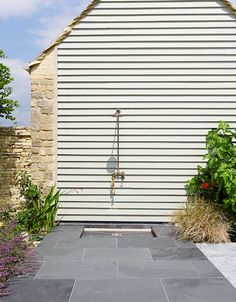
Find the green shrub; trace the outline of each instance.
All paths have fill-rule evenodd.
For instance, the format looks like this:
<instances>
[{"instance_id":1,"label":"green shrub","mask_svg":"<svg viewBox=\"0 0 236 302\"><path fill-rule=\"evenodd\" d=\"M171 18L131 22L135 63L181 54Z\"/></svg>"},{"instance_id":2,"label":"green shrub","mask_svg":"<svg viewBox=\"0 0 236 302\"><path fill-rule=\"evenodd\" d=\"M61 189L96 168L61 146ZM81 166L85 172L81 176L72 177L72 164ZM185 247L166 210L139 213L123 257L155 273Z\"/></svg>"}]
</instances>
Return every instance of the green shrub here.
<instances>
[{"instance_id":1,"label":"green shrub","mask_svg":"<svg viewBox=\"0 0 236 302\"><path fill-rule=\"evenodd\" d=\"M59 204L60 191L55 192L55 186L53 186L48 194L45 199L41 198L42 194L37 185L33 184L30 176L26 173L21 173L19 179L19 183L21 187L21 194L24 198L24 202L21 209L18 213L17 217L18 221L22 228L32 234L47 233L56 225L55 219Z\"/></svg>"},{"instance_id":2,"label":"green shrub","mask_svg":"<svg viewBox=\"0 0 236 302\"><path fill-rule=\"evenodd\" d=\"M197 195L206 199L207 200L221 204L230 214L235 224L236 222L236 147L235 143L236 135L236 131L231 130L229 125L225 122L221 121L217 129L214 129L209 132L206 138L206 148L208 152L204 157L207 161L204 167L198 165L198 174L189 181L187 185L190 195Z\"/></svg>"}]
</instances>

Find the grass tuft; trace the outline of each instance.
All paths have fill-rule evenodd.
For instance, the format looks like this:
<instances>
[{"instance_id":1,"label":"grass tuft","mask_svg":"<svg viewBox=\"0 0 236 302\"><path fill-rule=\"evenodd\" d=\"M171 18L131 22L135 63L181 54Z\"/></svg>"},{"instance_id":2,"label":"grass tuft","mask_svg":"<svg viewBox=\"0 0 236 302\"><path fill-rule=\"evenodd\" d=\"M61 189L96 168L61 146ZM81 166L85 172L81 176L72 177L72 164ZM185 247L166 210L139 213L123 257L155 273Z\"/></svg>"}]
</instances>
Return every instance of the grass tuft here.
<instances>
[{"instance_id":1,"label":"grass tuft","mask_svg":"<svg viewBox=\"0 0 236 302\"><path fill-rule=\"evenodd\" d=\"M224 243L230 242L231 225L220 206L216 204L207 201L201 198L197 197L188 200L186 207L175 211L172 221L175 225L175 231L177 236L182 240L190 240L194 242Z\"/></svg>"}]
</instances>

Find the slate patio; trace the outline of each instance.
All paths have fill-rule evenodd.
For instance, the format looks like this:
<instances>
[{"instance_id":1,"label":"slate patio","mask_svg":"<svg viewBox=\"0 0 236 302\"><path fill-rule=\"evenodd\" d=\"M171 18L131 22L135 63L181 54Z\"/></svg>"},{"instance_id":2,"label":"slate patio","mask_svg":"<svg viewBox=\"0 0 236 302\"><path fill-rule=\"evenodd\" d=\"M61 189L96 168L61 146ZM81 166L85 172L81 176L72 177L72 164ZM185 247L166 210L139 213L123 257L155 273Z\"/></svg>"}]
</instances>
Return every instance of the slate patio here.
<instances>
[{"instance_id":1,"label":"slate patio","mask_svg":"<svg viewBox=\"0 0 236 302\"><path fill-rule=\"evenodd\" d=\"M236 290L211 263L198 248L195 244L187 242L181 242L174 237L171 227L166 225L157 225L152 226L158 237L153 237L149 234L93 234L89 233L80 238L83 226L79 225L61 225L44 239L37 249L38 269L26 277L15 280L10 287L12 294L8 297L3 298L3 302L200 302L236 302Z\"/></svg>"}]
</instances>

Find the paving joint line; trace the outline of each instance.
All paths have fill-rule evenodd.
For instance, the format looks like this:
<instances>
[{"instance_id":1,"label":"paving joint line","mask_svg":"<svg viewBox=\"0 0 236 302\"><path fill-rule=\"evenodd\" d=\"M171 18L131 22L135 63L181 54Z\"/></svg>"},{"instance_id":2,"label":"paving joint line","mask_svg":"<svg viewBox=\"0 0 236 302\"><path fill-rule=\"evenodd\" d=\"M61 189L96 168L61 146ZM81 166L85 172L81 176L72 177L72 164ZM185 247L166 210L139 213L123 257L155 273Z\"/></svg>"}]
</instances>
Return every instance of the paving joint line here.
<instances>
[{"instance_id":1,"label":"paving joint line","mask_svg":"<svg viewBox=\"0 0 236 302\"><path fill-rule=\"evenodd\" d=\"M33 280L35 280L38 275L39 274L46 263L46 261L43 261L43 263L41 267L37 273L34 277Z\"/></svg>"},{"instance_id":2,"label":"paving joint line","mask_svg":"<svg viewBox=\"0 0 236 302\"><path fill-rule=\"evenodd\" d=\"M170 302L170 301L165 288L161 278L160 277L160 282L166 297L168 302Z\"/></svg>"},{"instance_id":3,"label":"paving joint line","mask_svg":"<svg viewBox=\"0 0 236 302\"><path fill-rule=\"evenodd\" d=\"M178 243L175 239L176 238L172 237L171 238L174 242L178 248L181 248Z\"/></svg>"},{"instance_id":4,"label":"paving joint line","mask_svg":"<svg viewBox=\"0 0 236 302\"><path fill-rule=\"evenodd\" d=\"M83 261L85 256L86 250L86 249L85 247L81 260L82 263Z\"/></svg>"},{"instance_id":5,"label":"paving joint line","mask_svg":"<svg viewBox=\"0 0 236 302\"><path fill-rule=\"evenodd\" d=\"M75 285L77 280L75 278L74 282L70 295L68 302L70 302L74 291Z\"/></svg>"},{"instance_id":6,"label":"paving joint line","mask_svg":"<svg viewBox=\"0 0 236 302\"><path fill-rule=\"evenodd\" d=\"M52 247L57 248L58 245L62 238L63 237L59 237L54 246Z\"/></svg>"},{"instance_id":7,"label":"paving joint line","mask_svg":"<svg viewBox=\"0 0 236 302\"><path fill-rule=\"evenodd\" d=\"M199 277L200 279L201 275L200 274L197 270L194 265L191 261L192 260L187 260L190 264Z\"/></svg>"}]
</instances>

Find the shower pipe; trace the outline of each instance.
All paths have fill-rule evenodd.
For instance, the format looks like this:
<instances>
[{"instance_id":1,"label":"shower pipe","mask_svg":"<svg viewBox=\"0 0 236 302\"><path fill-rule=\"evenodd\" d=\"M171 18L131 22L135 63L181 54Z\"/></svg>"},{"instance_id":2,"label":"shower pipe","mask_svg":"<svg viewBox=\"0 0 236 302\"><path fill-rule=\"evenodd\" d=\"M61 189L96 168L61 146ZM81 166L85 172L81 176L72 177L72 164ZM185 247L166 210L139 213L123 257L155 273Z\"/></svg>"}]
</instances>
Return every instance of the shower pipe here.
<instances>
[{"instance_id":1,"label":"shower pipe","mask_svg":"<svg viewBox=\"0 0 236 302\"><path fill-rule=\"evenodd\" d=\"M116 117L117 121L117 168L116 172L113 173L112 176L111 186L112 190L112 195L115 195L115 185L116 179L120 177L122 181L125 179L125 173L124 171L120 171L120 123L121 111L120 109L116 109L116 111L113 117Z\"/></svg>"}]
</instances>

